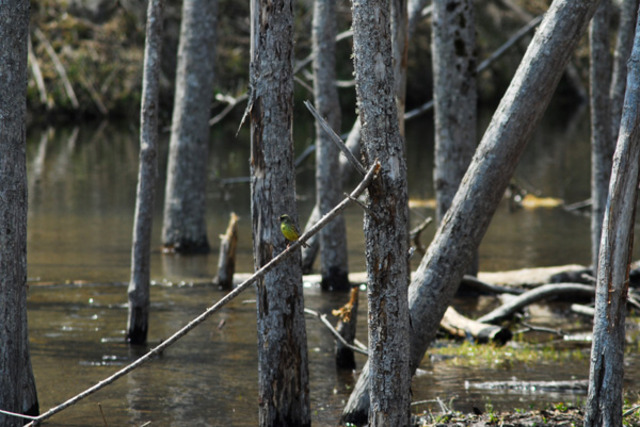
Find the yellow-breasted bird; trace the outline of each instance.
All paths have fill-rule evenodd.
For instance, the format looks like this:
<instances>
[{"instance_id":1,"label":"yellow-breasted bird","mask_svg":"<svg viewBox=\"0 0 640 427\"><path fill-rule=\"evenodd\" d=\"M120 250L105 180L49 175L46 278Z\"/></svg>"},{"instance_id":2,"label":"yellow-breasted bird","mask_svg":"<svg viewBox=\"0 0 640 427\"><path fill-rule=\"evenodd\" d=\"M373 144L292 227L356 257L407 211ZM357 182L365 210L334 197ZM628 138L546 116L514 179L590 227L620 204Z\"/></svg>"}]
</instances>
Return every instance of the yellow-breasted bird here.
<instances>
[{"instance_id":1,"label":"yellow-breasted bird","mask_svg":"<svg viewBox=\"0 0 640 427\"><path fill-rule=\"evenodd\" d=\"M281 222L280 226L282 233L287 240L291 242L295 242L299 239L300 233L298 229L291 218L288 215L284 214L279 217ZM302 247L310 247L306 243L302 242Z\"/></svg>"}]
</instances>

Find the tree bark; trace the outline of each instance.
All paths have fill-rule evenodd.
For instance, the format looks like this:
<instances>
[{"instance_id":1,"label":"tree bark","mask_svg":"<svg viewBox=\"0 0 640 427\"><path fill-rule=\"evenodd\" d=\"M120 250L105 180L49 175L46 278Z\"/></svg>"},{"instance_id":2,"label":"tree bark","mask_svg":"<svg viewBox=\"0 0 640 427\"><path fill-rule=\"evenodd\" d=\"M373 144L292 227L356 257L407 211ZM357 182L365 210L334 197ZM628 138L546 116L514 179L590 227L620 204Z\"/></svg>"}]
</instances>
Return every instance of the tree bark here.
<instances>
[{"instance_id":1,"label":"tree bark","mask_svg":"<svg viewBox=\"0 0 640 427\"><path fill-rule=\"evenodd\" d=\"M39 411L38 402L30 357L27 318L27 203L26 148L26 108L27 66L30 2L23 0L9 0L0 4L0 132L0 323L0 400L0 408L7 411L35 416ZM0 414L0 426L22 426L25 420Z\"/></svg>"},{"instance_id":2,"label":"tree bark","mask_svg":"<svg viewBox=\"0 0 640 427\"><path fill-rule=\"evenodd\" d=\"M631 261L639 174L640 152L640 19L636 25L635 39L631 56L628 63L627 86L619 135L615 153L607 207L605 214L597 278L597 285L588 397L585 420L585 426L622 426L622 397L624 358L626 305L629 283L629 270Z\"/></svg>"},{"instance_id":3,"label":"tree bark","mask_svg":"<svg viewBox=\"0 0 640 427\"><path fill-rule=\"evenodd\" d=\"M210 250L206 229L206 192L210 105L213 94L217 8L217 0L195 0L183 2L175 95L165 194L162 240L166 250L184 253L205 253Z\"/></svg>"},{"instance_id":4,"label":"tree bark","mask_svg":"<svg viewBox=\"0 0 640 427\"><path fill-rule=\"evenodd\" d=\"M433 5L432 36L435 126L435 158L434 179L437 203L436 212L437 222L441 221L447 211L473 156L476 146L476 118L477 106L475 29L473 0L434 0Z\"/></svg>"},{"instance_id":5,"label":"tree bark","mask_svg":"<svg viewBox=\"0 0 640 427\"><path fill-rule=\"evenodd\" d=\"M315 106L319 113L336 132L340 132L341 114L337 88L335 84L336 76L336 0L315 0L312 31L314 60L313 62ZM341 215L319 232L321 259L322 290L336 290L345 291L349 290L346 230L344 217ZM319 208L318 215L323 216L341 201L342 179L336 179L339 173L339 150L327 134L316 120L316 203Z\"/></svg>"},{"instance_id":6,"label":"tree bark","mask_svg":"<svg viewBox=\"0 0 640 427\"><path fill-rule=\"evenodd\" d=\"M405 118L404 120L406 101L407 69L408 59L408 7L407 0L391 0L391 19L392 47L395 95L399 126L399 132L403 137L405 134Z\"/></svg>"},{"instance_id":7,"label":"tree bark","mask_svg":"<svg viewBox=\"0 0 640 427\"><path fill-rule=\"evenodd\" d=\"M363 156L367 165L379 160L382 165L379 178L368 187L368 211L365 215L365 234L368 281L369 333L370 398L369 425L374 426L409 426L410 402L409 343L409 321L407 305L407 286L409 278L408 247L408 201L404 144L399 130L396 104L392 55L389 1L380 0L357 0L353 2L354 64L358 105L362 126Z\"/></svg>"},{"instance_id":8,"label":"tree bark","mask_svg":"<svg viewBox=\"0 0 640 427\"><path fill-rule=\"evenodd\" d=\"M591 122L591 198L592 202L591 223L591 235L592 265L595 274L598 263L598 253L602 229L602 222L606 205L614 148L614 143L611 139L611 122L609 93L611 85L611 55L609 51L609 14L610 4L609 0L602 0L590 26L589 37L591 50L590 55L590 100Z\"/></svg>"},{"instance_id":9,"label":"tree bark","mask_svg":"<svg viewBox=\"0 0 640 427\"><path fill-rule=\"evenodd\" d=\"M233 289L233 279L235 271L236 261L236 254L238 239L238 224L239 218L233 211L230 215L229 223L225 234L220 236L221 240L218 264L218 272L213 281L221 290L229 290Z\"/></svg>"},{"instance_id":10,"label":"tree bark","mask_svg":"<svg viewBox=\"0 0 640 427\"><path fill-rule=\"evenodd\" d=\"M533 39L478 148L456 195L416 273L409 289L409 306L412 326L411 343L411 367L414 372L435 336L439 323L475 253L506 188L521 155L546 108L574 48L596 9L599 0L587 0L579 2L572 0L556 0L551 6ZM343 412L343 420L360 423L369 406L367 387L369 369L366 364Z\"/></svg>"},{"instance_id":11,"label":"tree bark","mask_svg":"<svg viewBox=\"0 0 640 427\"><path fill-rule=\"evenodd\" d=\"M639 0L622 0L619 12L619 22L613 59L613 64L610 95L611 131L611 142L613 145L617 141L626 85L627 67L627 61L630 55L633 43L636 15L639 5Z\"/></svg>"},{"instance_id":12,"label":"tree bark","mask_svg":"<svg viewBox=\"0 0 640 427\"><path fill-rule=\"evenodd\" d=\"M251 203L255 266L258 269L287 247L280 230L279 216L286 213L296 222L294 155L292 134L293 116L293 0L279 0L272 2L251 0L251 68L250 73L252 92L249 102L251 118ZM300 252L296 251L287 262L279 265L257 283L258 362L259 366L259 426L310 426L310 417L307 352Z\"/></svg>"},{"instance_id":13,"label":"tree bark","mask_svg":"<svg viewBox=\"0 0 640 427\"><path fill-rule=\"evenodd\" d=\"M433 4L432 37L435 125L435 156L434 179L436 199L436 221L440 222L448 209L473 156L476 146L477 99L476 76L477 59L475 41L475 17L473 0L435 0ZM477 275L478 263L476 252L468 274Z\"/></svg>"},{"instance_id":14,"label":"tree bark","mask_svg":"<svg viewBox=\"0 0 640 427\"><path fill-rule=\"evenodd\" d=\"M148 5L142 100L141 112L140 159L133 232L132 263L131 277L128 288L128 315L127 340L133 344L144 344L147 338L150 297L150 262L152 219L156 191L158 130L158 109L160 62L162 39L163 0L151 0Z\"/></svg>"}]
</instances>

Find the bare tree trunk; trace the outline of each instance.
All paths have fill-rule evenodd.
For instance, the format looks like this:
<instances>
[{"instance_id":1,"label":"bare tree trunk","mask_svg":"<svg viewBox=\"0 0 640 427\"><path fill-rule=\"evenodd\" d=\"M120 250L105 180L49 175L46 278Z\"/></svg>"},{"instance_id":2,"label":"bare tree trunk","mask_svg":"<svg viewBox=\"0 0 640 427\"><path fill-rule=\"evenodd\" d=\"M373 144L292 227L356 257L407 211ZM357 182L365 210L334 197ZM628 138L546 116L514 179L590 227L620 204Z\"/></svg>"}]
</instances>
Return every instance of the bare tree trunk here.
<instances>
[{"instance_id":1,"label":"bare tree trunk","mask_svg":"<svg viewBox=\"0 0 640 427\"><path fill-rule=\"evenodd\" d=\"M627 61L630 55L632 49L636 16L639 5L639 0L622 0L619 13L619 23L614 53L610 95L611 129L611 140L613 145L617 141L626 85L627 67Z\"/></svg>"},{"instance_id":2,"label":"bare tree trunk","mask_svg":"<svg viewBox=\"0 0 640 427\"><path fill-rule=\"evenodd\" d=\"M426 350L435 336L439 323L480 243L524 149L546 108L574 48L596 9L599 0L556 0L551 6L533 39L478 148L470 166L453 201L416 273L409 289L409 306L412 326L411 343L411 368L415 371ZM343 421L359 422L369 406L367 382L372 377L366 364L343 412Z\"/></svg>"},{"instance_id":3,"label":"bare tree trunk","mask_svg":"<svg viewBox=\"0 0 640 427\"><path fill-rule=\"evenodd\" d=\"M590 60L590 96L591 118L591 142L592 148L591 165L591 197L592 201L591 228L592 265L595 274L598 263L598 252L602 229L602 224L607 198L614 148L614 143L611 139L611 122L609 93L611 85L611 55L609 51L609 14L610 4L609 0L602 0L590 26L589 35L591 49Z\"/></svg>"},{"instance_id":4,"label":"bare tree trunk","mask_svg":"<svg viewBox=\"0 0 640 427\"><path fill-rule=\"evenodd\" d=\"M475 32L473 0L434 0L433 5L432 36L435 124L435 158L434 179L437 203L436 212L437 222L441 221L449 207L473 156L476 146L476 123L477 109Z\"/></svg>"},{"instance_id":5,"label":"bare tree trunk","mask_svg":"<svg viewBox=\"0 0 640 427\"><path fill-rule=\"evenodd\" d=\"M404 116L405 112L406 100L407 69L408 57L408 9L407 0L391 0L391 19L392 47L394 78L394 82L397 112L398 113L399 129L401 135L405 136L405 121Z\"/></svg>"},{"instance_id":6,"label":"bare tree trunk","mask_svg":"<svg viewBox=\"0 0 640 427\"><path fill-rule=\"evenodd\" d=\"M164 207L164 220L162 234L163 244L167 250L183 253L205 253L210 250L206 230L206 192L210 105L213 94L217 8L217 0L193 0L183 2L182 18L178 56L176 87L170 144Z\"/></svg>"},{"instance_id":7,"label":"bare tree trunk","mask_svg":"<svg viewBox=\"0 0 640 427\"><path fill-rule=\"evenodd\" d=\"M0 357L0 409L17 413L35 416L40 412L30 358L27 318L27 195L26 156L26 106L27 66L30 2L23 0L8 0L0 4L0 82L0 261ZM22 426L25 420L0 414L0 426Z\"/></svg>"},{"instance_id":8,"label":"bare tree trunk","mask_svg":"<svg viewBox=\"0 0 640 427\"><path fill-rule=\"evenodd\" d=\"M286 242L280 231L279 216L286 213L296 222L295 181L292 130L293 120L293 0L278 0L271 2L251 0L251 82L252 92L249 104L251 119L251 168L252 216L255 268L263 266L286 247ZM259 387L259 426L310 426L310 417L307 352L300 253L298 252L266 274L257 284L257 308Z\"/></svg>"},{"instance_id":9,"label":"bare tree trunk","mask_svg":"<svg viewBox=\"0 0 640 427\"><path fill-rule=\"evenodd\" d=\"M369 333L370 400L369 425L374 426L409 426L410 407L409 336L409 321L407 305L407 286L409 278L408 249L408 203L404 143L399 131L396 105L392 54L389 1L380 0L357 0L353 2L354 58L358 104L362 126L363 156L367 165L378 159L383 164L378 179L369 186L368 211L365 215L365 234L368 281Z\"/></svg>"},{"instance_id":10,"label":"bare tree trunk","mask_svg":"<svg viewBox=\"0 0 640 427\"><path fill-rule=\"evenodd\" d=\"M437 205L436 210L436 221L441 221L447 211L473 156L477 145L476 140L477 105L476 72L477 60L475 34L475 17L473 0L434 0L433 5L432 36L435 124L435 158L434 181ZM475 276L478 270L478 257L476 252L468 273Z\"/></svg>"},{"instance_id":11,"label":"bare tree trunk","mask_svg":"<svg viewBox=\"0 0 640 427\"><path fill-rule=\"evenodd\" d=\"M148 2L142 100L141 111L140 157L133 236L131 277L128 288L128 315L127 340L133 344L142 344L146 342L148 329L150 274L150 260L152 221L156 189L157 171L158 121L158 109L160 62L162 39L163 0L152 0Z\"/></svg>"},{"instance_id":12,"label":"bare tree trunk","mask_svg":"<svg viewBox=\"0 0 640 427\"><path fill-rule=\"evenodd\" d=\"M588 398L585 420L585 426L622 426L622 398L624 355L626 302L629 284L629 270L631 261L639 174L640 148L640 20L638 20L632 54L628 64L627 86L617 147L614 155L612 176L607 207L605 214L597 278L597 286Z\"/></svg>"},{"instance_id":13,"label":"bare tree trunk","mask_svg":"<svg viewBox=\"0 0 640 427\"><path fill-rule=\"evenodd\" d=\"M315 0L312 31L314 58L313 66L314 78L314 94L316 107L319 113L336 132L340 132L341 114L337 88L335 84L336 74L335 40L337 31L336 26L336 0ZM322 290L349 290L346 230L344 217L341 215L320 231ZM339 150L316 120L316 203L319 207L320 216L324 215L341 201L342 179L336 179L339 175Z\"/></svg>"}]
</instances>

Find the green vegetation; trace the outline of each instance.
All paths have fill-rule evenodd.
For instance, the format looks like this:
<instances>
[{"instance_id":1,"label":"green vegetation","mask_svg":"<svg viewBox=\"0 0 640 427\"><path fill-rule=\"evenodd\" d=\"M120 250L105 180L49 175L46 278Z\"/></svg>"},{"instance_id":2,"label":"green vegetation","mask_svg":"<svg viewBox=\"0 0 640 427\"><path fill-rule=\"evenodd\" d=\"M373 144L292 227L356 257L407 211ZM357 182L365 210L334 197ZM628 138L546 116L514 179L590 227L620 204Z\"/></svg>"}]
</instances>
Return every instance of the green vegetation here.
<instances>
[{"instance_id":1,"label":"green vegetation","mask_svg":"<svg viewBox=\"0 0 640 427\"><path fill-rule=\"evenodd\" d=\"M541 345L519 342L504 346L490 344L482 345L474 344L467 341L461 343L452 343L446 346L434 347L429 353L435 356L441 356L449 363L458 366L462 365L475 367L476 366L509 367L517 363L548 362L566 362L580 360L584 360L585 356L581 350L577 349L566 350L555 348L548 344Z\"/></svg>"}]
</instances>

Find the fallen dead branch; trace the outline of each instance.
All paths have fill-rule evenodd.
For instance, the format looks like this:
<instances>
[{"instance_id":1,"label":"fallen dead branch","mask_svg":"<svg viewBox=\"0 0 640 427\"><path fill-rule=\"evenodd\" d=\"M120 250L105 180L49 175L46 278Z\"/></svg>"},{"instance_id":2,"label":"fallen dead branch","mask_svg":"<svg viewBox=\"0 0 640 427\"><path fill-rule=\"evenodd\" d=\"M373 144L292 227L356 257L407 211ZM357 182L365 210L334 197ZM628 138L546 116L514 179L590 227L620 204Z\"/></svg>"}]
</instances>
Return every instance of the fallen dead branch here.
<instances>
[{"instance_id":1,"label":"fallen dead branch","mask_svg":"<svg viewBox=\"0 0 640 427\"><path fill-rule=\"evenodd\" d=\"M595 287L582 284L574 284L569 283L565 284L554 284L544 285L524 293L476 320L485 323L496 323L508 318L521 309L537 301L559 296L572 294L574 295L591 296L595 295Z\"/></svg>"},{"instance_id":2,"label":"fallen dead branch","mask_svg":"<svg viewBox=\"0 0 640 427\"><path fill-rule=\"evenodd\" d=\"M470 319L457 312L453 307L448 307L440 323L440 327L452 335L462 338L466 338L470 335L479 343L495 342L503 344L511 339L512 335L508 328L503 328L498 326L480 322Z\"/></svg>"}]
</instances>

